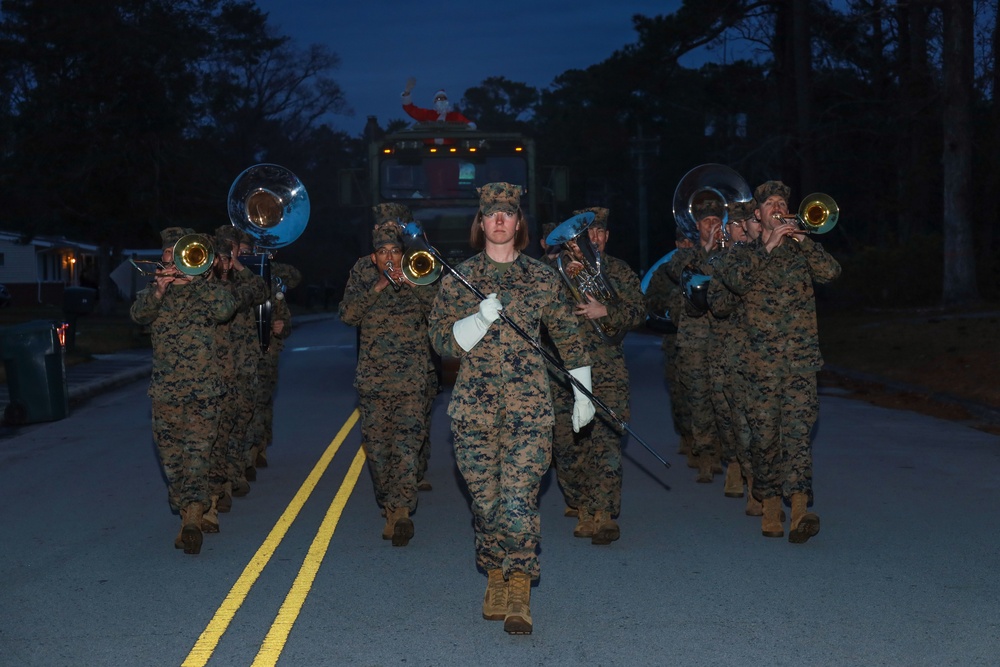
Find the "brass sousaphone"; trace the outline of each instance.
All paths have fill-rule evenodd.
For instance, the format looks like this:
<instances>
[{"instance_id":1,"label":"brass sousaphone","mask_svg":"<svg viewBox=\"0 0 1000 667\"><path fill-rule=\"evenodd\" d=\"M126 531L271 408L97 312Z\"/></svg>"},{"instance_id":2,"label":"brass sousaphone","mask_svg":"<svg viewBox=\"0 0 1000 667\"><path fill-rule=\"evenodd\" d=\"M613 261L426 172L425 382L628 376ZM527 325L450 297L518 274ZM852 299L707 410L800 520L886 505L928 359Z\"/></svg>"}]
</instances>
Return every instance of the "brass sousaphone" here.
<instances>
[{"instance_id":1,"label":"brass sousaphone","mask_svg":"<svg viewBox=\"0 0 1000 667\"><path fill-rule=\"evenodd\" d=\"M228 198L228 209L231 223L254 239L254 258L241 258L241 262L263 278L270 294L272 287L270 264L273 251L292 243L301 235L307 224L310 212L309 198L305 188L299 179L289 170L279 165L265 163L255 165L243 171L232 184ZM262 350L267 351L270 342L272 301L268 299L264 304L257 306L258 334Z\"/></svg>"}]
</instances>

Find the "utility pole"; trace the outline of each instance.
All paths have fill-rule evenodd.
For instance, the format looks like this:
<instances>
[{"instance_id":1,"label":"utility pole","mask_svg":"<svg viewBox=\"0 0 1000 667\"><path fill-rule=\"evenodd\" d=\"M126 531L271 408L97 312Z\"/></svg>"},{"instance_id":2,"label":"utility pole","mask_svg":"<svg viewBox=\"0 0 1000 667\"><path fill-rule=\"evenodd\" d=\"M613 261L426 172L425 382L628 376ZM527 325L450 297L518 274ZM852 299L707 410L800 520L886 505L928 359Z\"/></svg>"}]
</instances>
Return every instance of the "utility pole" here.
<instances>
[{"instance_id":1,"label":"utility pole","mask_svg":"<svg viewBox=\"0 0 1000 667\"><path fill-rule=\"evenodd\" d=\"M659 155L659 137L643 138L642 125L638 125L635 137L630 140L630 154L635 161L638 185L639 249L639 274L643 275L649 266L648 234L649 222L646 177L646 155Z\"/></svg>"}]
</instances>

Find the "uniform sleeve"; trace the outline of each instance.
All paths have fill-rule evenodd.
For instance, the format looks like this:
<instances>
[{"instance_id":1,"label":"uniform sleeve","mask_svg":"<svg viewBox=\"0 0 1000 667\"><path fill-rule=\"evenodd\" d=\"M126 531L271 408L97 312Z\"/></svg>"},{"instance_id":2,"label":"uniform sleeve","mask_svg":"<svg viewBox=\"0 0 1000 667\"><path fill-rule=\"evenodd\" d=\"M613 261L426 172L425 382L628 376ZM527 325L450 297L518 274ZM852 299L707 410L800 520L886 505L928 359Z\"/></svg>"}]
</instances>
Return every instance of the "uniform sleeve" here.
<instances>
[{"instance_id":1,"label":"uniform sleeve","mask_svg":"<svg viewBox=\"0 0 1000 667\"><path fill-rule=\"evenodd\" d=\"M339 314L342 321L351 326L357 326L361 324L365 316L380 298L382 294L374 289L377 280L372 282L372 270L366 271L364 263L360 260L352 269L345 290L344 296L339 307Z\"/></svg>"},{"instance_id":2,"label":"uniform sleeve","mask_svg":"<svg viewBox=\"0 0 1000 667\"><path fill-rule=\"evenodd\" d=\"M727 288L739 296L745 295L753 289L757 278L762 270L770 262L770 257L763 245L749 246L739 250L734 249L730 252L726 262L716 270L716 277L724 282Z\"/></svg>"},{"instance_id":3,"label":"uniform sleeve","mask_svg":"<svg viewBox=\"0 0 1000 667\"><path fill-rule=\"evenodd\" d=\"M818 283L828 283L839 277L841 272L841 265L825 250L821 244L813 242L808 236L799 243L799 250L805 257L813 280Z\"/></svg>"},{"instance_id":4,"label":"uniform sleeve","mask_svg":"<svg viewBox=\"0 0 1000 667\"><path fill-rule=\"evenodd\" d=\"M614 304L606 304L609 323L615 331L626 331L634 329L642 325L645 319L645 311L644 300L639 279L635 272L625 262L617 261L609 269L609 277L612 282L612 286L619 298L618 302Z\"/></svg>"},{"instance_id":5,"label":"uniform sleeve","mask_svg":"<svg viewBox=\"0 0 1000 667\"><path fill-rule=\"evenodd\" d=\"M432 348L443 357L460 358L465 355L465 350L455 341L452 330L456 321L474 313L479 306L473 295L450 274L440 280L440 287L433 302L428 321L428 332Z\"/></svg>"},{"instance_id":6,"label":"uniform sleeve","mask_svg":"<svg viewBox=\"0 0 1000 667\"><path fill-rule=\"evenodd\" d=\"M651 315L660 316L670 308L670 293L677 288L676 282L670 278L666 265L664 264L656 269L650 279L645 296L646 311Z\"/></svg>"},{"instance_id":7,"label":"uniform sleeve","mask_svg":"<svg viewBox=\"0 0 1000 667\"><path fill-rule=\"evenodd\" d=\"M277 334L271 334L278 338L283 339L287 338L291 332L291 312L286 300L283 296L282 298L272 298L272 321L276 320L283 321L284 325L282 331Z\"/></svg>"},{"instance_id":8,"label":"uniform sleeve","mask_svg":"<svg viewBox=\"0 0 1000 667\"><path fill-rule=\"evenodd\" d=\"M231 319L237 311L237 300L233 293L219 282L204 280L201 284L199 291L199 296L204 299L210 316L215 323L222 323Z\"/></svg>"},{"instance_id":9,"label":"uniform sleeve","mask_svg":"<svg viewBox=\"0 0 1000 667\"><path fill-rule=\"evenodd\" d=\"M158 317L161 301L155 297L155 282L137 293L136 298L130 309L130 316L133 321L141 325L146 325L151 323Z\"/></svg>"},{"instance_id":10,"label":"uniform sleeve","mask_svg":"<svg viewBox=\"0 0 1000 667\"><path fill-rule=\"evenodd\" d=\"M268 288L262 276L256 274L245 266L241 271L237 272L233 278L233 292L239 311L252 306L263 304L268 298Z\"/></svg>"}]
</instances>

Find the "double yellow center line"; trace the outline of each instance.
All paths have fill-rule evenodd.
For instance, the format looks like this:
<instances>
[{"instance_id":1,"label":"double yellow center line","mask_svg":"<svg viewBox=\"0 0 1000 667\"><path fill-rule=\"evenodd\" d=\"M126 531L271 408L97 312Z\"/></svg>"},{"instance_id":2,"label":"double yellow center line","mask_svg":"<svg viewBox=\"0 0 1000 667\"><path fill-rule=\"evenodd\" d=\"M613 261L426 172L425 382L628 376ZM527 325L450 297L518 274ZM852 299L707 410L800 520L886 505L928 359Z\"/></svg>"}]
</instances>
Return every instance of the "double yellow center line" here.
<instances>
[{"instance_id":1,"label":"double yellow center line","mask_svg":"<svg viewBox=\"0 0 1000 667\"><path fill-rule=\"evenodd\" d=\"M354 410L321 457L222 603L183 663L181 667L205 667L222 637L256 581L282 541L287 532L359 418L358 410ZM363 449L359 447L346 476L329 508L298 573L252 665L256 667L274 666L279 658L292 627L311 588L347 501L357 482L365 461Z\"/></svg>"}]
</instances>

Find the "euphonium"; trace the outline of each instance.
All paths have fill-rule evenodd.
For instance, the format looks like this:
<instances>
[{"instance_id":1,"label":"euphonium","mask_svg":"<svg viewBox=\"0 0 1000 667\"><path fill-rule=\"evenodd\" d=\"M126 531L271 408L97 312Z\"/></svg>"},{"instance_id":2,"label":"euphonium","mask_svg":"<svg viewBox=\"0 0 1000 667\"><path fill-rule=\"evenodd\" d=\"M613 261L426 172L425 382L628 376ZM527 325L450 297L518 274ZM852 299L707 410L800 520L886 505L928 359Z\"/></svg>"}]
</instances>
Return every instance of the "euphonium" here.
<instances>
[{"instance_id":1,"label":"euphonium","mask_svg":"<svg viewBox=\"0 0 1000 667\"><path fill-rule=\"evenodd\" d=\"M550 246L563 245L564 249L557 258L557 269L569 288L573 297L578 303L586 304L588 295L606 306L619 303L620 299L612 286L603 276L601 255L586 233L596 216L593 212L586 212L572 217L559 225L547 236L546 243ZM624 338L626 331L612 328L605 318L589 319L602 341L611 344L617 344ZM574 243L579 250L579 257L572 257L568 248L569 243Z\"/></svg>"}]
</instances>

